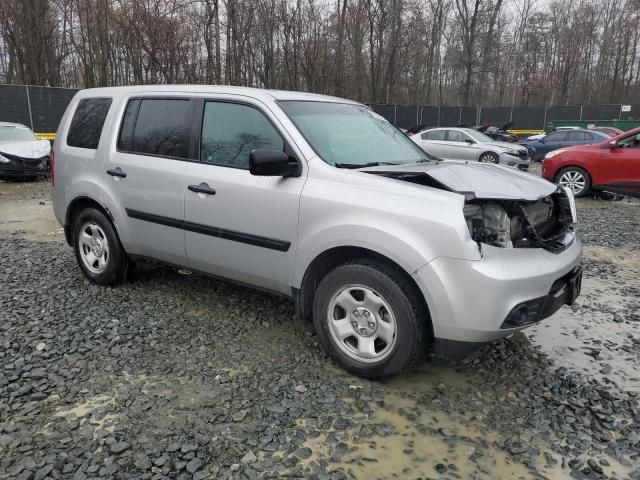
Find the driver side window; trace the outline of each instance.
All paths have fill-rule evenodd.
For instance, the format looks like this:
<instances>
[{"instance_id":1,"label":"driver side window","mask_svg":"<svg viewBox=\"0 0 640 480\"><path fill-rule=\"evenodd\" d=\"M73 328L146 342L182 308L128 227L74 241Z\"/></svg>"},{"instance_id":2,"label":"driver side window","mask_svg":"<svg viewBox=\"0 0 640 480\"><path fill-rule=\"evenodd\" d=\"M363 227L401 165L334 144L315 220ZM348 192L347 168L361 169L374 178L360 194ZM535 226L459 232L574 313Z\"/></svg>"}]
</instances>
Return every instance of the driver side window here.
<instances>
[{"instance_id":1,"label":"driver side window","mask_svg":"<svg viewBox=\"0 0 640 480\"><path fill-rule=\"evenodd\" d=\"M636 134L630 136L623 139L618 142L618 146L622 148L640 148L640 134Z\"/></svg>"},{"instance_id":2,"label":"driver side window","mask_svg":"<svg viewBox=\"0 0 640 480\"><path fill-rule=\"evenodd\" d=\"M458 131L453 130L449 130L448 133L448 141L457 142L464 142L465 140L465 135L462 133Z\"/></svg>"},{"instance_id":3,"label":"driver side window","mask_svg":"<svg viewBox=\"0 0 640 480\"><path fill-rule=\"evenodd\" d=\"M545 142L556 142L565 140L567 133L565 132L553 132L548 135L544 138Z\"/></svg>"}]
</instances>

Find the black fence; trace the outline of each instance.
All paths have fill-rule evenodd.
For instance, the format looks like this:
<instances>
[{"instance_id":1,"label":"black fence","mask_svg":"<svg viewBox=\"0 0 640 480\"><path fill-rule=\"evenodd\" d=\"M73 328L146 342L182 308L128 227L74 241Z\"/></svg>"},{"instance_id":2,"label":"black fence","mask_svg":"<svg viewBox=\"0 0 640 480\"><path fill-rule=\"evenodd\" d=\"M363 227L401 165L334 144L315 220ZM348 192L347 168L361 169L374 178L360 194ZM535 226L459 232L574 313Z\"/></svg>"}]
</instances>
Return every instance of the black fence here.
<instances>
[{"instance_id":1,"label":"black fence","mask_svg":"<svg viewBox=\"0 0 640 480\"><path fill-rule=\"evenodd\" d=\"M388 105L374 104L370 106L378 113L397 126L403 128L410 128L417 125L423 125L427 127L448 127L463 124L468 126L488 124L501 126L509 122L513 123L511 128L517 130L543 130L548 123L559 120L640 120L640 104L628 105L615 104L599 105L534 106L516 107L465 107Z\"/></svg>"},{"instance_id":2,"label":"black fence","mask_svg":"<svg viewBox=\"0 0 640 480\"><path fill-rule=\"evenodd\" d=\"M68 104L78 90L72 89L18 85L0 85L0 121L15 122L30 126L36 133L55 133L59 122Z\"/></svg>"},{"instance_id":3,"label":"black fence","mask_svg":"<svg viewBox=\"0 0 640 480\"><path fill-rule=\"evenodd\" d=\"M399 127L410 128L417 125L434 126L446 126L490 124L500 126L511 121L515 130L543 130L548 123L557 120L640 120L640 104L628 105L613 104L603 105L533 106L519 107L467 107L390 105L374 104L370 106L378 113ZM66 107L77 90L61 88L17 85L0 85L0 121L18 122L29 126L37 133L54 133Z\"/></svg>"}]
</instances>

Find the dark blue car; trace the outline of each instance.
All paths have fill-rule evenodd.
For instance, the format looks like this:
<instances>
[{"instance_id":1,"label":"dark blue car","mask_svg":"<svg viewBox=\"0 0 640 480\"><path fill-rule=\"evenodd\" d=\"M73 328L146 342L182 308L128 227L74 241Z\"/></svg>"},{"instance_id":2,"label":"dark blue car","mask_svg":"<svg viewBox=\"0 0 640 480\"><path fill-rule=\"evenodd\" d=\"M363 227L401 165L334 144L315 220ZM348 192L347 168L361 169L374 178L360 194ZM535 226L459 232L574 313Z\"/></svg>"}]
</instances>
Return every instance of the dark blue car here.
<instances>
[{"instance_id":1,"label":"dark blue car","mask_svg":"<svg viewBox=\"0 0 640 480\"><path fill-rule=\"evenodd\" d=\"M597 131L580 129L574 130L558 131L552 132L538 140L534 140L523 142L522 145L526 146L529 150L533 149L534 153L532 157L532 161L541 161L548 152L561 148L575 145L594 144L603 142L609 138L606 134Z\"/></svg>"}]
</instances>

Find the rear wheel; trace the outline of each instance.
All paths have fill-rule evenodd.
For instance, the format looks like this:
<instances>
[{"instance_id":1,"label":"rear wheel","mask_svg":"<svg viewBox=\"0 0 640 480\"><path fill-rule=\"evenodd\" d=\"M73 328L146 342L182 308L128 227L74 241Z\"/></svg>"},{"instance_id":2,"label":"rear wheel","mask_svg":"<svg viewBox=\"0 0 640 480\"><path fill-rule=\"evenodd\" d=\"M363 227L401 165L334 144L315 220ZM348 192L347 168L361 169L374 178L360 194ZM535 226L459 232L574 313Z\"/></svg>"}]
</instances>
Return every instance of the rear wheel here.
<instances>
[{"instance_id":1,"label":"rear wheel","mask_svg":"<svg viewBox=\"0 0 640 480\"><path fill-rule=\"evenodd\" d=\"M372 379L378 379L391 377L412 366L424 355L428 338L428 319L413 285L397 270L381 262L364 260L339 266L326 275L320 283L315 295L313 315L315 328L326 352L330 355L346 370L356 375Z\"/></svg>"},{"instance_id":2,"label":"rear wheel","mask_svg":"<svg viewBox=\"0 0 640 480\"><path fill-rule=\"evenodd\" d=\"M498 155L492 152L485 152L480 156L479 161L482 163L490 163L497 164L499 163L499 159Z\"/></svg>"},{"instance_id":3,"label":"rear wheel","mask_svg":"<svg viewBox=\"0 0 640 480\"><path fill-rule=\"evenodd\" d=\"M583 169L579 167L568 167L561 170L556 177L556 183L564 187L568 187L573 193L575 197L583 197L589 193L591 189L591 180L589 174Z\"/></svg>"},{"instance_id":4,"label":"rear wheel","mask_svg":"<svg viewBox=\"0 0 640 480\"><path fill-rule=\"evenodd\" d=\"M112 224L100 210L93 208L88 208L83 210L76 216L74 224L74 248L77 262L85 276L94 283L101 285L114 285L123 281L129 264L128 258L120 243Z\"/></svg>"}]
</instances>

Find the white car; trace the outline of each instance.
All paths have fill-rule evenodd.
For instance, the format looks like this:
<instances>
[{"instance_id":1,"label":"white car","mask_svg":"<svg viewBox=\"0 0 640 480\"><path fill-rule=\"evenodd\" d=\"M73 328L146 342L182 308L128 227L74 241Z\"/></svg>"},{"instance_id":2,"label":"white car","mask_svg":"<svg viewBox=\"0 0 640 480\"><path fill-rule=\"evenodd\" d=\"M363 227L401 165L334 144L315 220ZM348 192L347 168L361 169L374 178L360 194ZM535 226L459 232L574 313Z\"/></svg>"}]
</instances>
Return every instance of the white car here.
<instances>
[{"instance_id":1,"label":"white car","mask_svg":"<svg viewBox=\"0 0 640 480\"><path fill-rule=\"evenodd\" d=\"M162 85L80 90L70 103L58 129L52 177L53 207L83 274L96 284L109 285L124 281L137 258L149 258L291 297L301 318L311 320L324 347L346 370L371 379L392 376L423 358L428 347L449 354L506 336L536 323L574 301L580 290L582 246L575 233L575 205L571 191L529 174L485 163L440 161L429 156L392 125L365 105L344 99L306 93L219 86ZM292 318L290 328L302 328Z\"/></svg>"},{"instance_id":2,"label":"white car","mask_svg":"<svg viewBox=\"0 0 640 480\"><path fill-rule=\"evenodd\" d=\"M50 157L51 147L48 140L41 140L26 126L18 123L0 122L0 179L19 178L31 178L48 175L50 171Z\"/></svg>"},{"instance_id":3,"label":"white car","mask_svg":"<svg viewBox=\"0 0 640 480\"><path fill-rule=\"evenodd\" d=\"M468 128L452 128L431 128L414 134L410 138L425 151L434 156L447 160L455 160L478 161L482 163L488 163L499 164L524 171L528 170L530 162L530 154L528 149L516 143L502 142L493 139L481 132Z\"/></svg>"}]
</instances>

